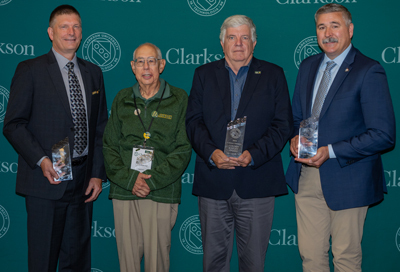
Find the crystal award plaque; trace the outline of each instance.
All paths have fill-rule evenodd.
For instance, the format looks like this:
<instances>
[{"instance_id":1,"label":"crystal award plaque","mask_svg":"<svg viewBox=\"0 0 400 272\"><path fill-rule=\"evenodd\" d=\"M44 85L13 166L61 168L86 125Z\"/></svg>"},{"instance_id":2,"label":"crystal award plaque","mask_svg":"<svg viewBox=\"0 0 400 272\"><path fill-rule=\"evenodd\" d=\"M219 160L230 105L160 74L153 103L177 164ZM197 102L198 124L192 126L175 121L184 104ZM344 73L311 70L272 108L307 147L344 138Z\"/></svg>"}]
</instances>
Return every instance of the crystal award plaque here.
<instances>
[{"instance_id":1,"label":"crystal award plaque","mask_svg":"<svg viewBox=\"0 0 400 272\"><path fill-rule=\"evenodd\" d=\"M318 118L312 116L312 117L304 120L300 123L299 134L298 154L298 158L310 158L316 155L318 146Z\"/></svg>"},{"instance_id":2,"label":"crystal award plaque","mask_svg":"<svg viewBox=\"0 0 400 272\"><path fill-rule=\"evenodd\" d=\"M57 173L59 177L59 179L55 179L55 181L61 181L72 180L73 176L72 175L72 169L70 152L68 136L65 139L60 141L60 142L53 145L52 148L52 156L53 168Z\"/></svg>"},{"instance_id":3,"label":"crystal award plaque","mask_svg":"<svg viewBox=\"0 0 400 272\"><path fill-rule=\"evenodd\" d=\"M229 122L227 126L227 130L225 143L224 154L229 157L233 157L237 158L238 157L242 154L243 150L243 145L245 132L246 122L247 117L246 116L230 122Z\"/></svg>"}]
</instances>

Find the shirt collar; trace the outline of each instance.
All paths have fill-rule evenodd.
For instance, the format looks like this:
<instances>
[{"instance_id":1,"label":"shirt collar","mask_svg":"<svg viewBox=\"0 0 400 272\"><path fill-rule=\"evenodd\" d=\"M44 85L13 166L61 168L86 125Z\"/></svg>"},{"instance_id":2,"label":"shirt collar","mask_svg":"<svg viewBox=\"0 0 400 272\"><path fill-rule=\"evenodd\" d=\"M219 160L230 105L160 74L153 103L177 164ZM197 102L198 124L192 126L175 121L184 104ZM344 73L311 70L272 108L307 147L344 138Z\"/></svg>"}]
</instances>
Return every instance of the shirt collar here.
<instances>
[{"instance_id":1,"label":"shirt collar","mask_svg":"<svg viewBox=\"0 0 400 272\"><path fill-rule=\"evenodd\" d=\"M248 64L243 66L239 69L238 73L239 75L240 69L241 71L243 67L244 70L248 70L251 64L253 57L252 57ZM228 70L233 72L228 63L225 58L225 68L228 69Z\"/></svg>"},{"instance_id":2,"label":"shirt collar","mask_svg":"<svg viewBox=\"0 0 400 272\"><path fill-rule=\"evenodd\" d=\"M52 47L52 52L53 52L60 69L60 70L64 69L67 63L69 62L73 62L74 64L74 68L76 67L78 70L79 68L77 60L76 53L75 54L72 60L69 60L60 54L53 48Z\"/></svg>"},{"instance_id":3,"label":"shirt collar","mask_svg":"<svg viewBox=\"0 0 400 272\"><path fill-rule=\"evenodd\" d=\"M352 47L352 44L350 44L341 54L334 59L332 61L334 61L336 63L337 67L340 67L347 56L349 52ZM328 61L331 61L331 59L330 60L326 54L324 56L323 64L322 66L324 67Z\"/></svg>"}]
</instances>

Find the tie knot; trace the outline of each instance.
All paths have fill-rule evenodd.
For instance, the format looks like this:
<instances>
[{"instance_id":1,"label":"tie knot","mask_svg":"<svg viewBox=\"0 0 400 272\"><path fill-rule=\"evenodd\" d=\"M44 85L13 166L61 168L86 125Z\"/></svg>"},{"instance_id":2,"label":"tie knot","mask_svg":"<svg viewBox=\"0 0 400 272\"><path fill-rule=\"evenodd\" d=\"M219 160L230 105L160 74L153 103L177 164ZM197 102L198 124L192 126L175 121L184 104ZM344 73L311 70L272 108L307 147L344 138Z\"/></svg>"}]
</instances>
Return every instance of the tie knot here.
<instances>
[{"instance_id":1,"label":"tie knot","mask_svg":"<svg viewBox=\"0 0 400 272\"><path fill-rule=\"evenodd\" d=\"M66 66L68 69L73 71L74 65L74 63L72 62L68 62L66 65Z\"/></svg>"},{"instance_id":2,"label":"tie knot","mask_svg":"<svg viewBox=\"0 0 400 272\"><path fill-rule=\"evenodd\" d=\"M327 64L326 69L327 71L331 71L334 67L335 65L336 67L336 63L333 61L328 61Z\"/></svg>"}]
</instances>

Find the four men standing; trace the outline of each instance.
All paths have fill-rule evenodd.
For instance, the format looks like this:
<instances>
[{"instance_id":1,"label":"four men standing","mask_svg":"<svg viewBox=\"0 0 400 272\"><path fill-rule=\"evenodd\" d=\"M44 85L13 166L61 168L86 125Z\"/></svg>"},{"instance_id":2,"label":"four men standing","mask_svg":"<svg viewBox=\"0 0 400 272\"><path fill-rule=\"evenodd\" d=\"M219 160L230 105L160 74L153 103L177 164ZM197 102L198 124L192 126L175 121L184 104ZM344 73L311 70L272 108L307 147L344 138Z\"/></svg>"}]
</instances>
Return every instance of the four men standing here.
<instances>
[{"instance_id":1,"label":"four men standing","mask_svg":"<svg viewBox=\"0 0 400 272\"><path fill-rule=\"evenodd\" d=\"M225 58L196 68L186 114L186 130L188 138L197 154L193 190L198 199L204 253L203 271L229 271L234 237L236 232L240 271L263 271L272 223L275 197L287 193L282 161L280 154L290 136L290 150L293 156L286 175L286 181L295 193L299 248L304 271L329 271L329 240L331 236L335 271L361 271L361 243L365 218L369 205L382 201L386 186L380 154L395 145L395 120L385 72L379 63L363 55L351 44L354 28L349 10L339 4L327 4L319 9L315 16L318 43L323 53L305 59L300 66L291 108L286 80L282 68L252 56L257 40L256 27L250 18L240 15L228 17L221 26L220 41ZM77 10L70 5L61 5L52 12L48 31L53 47L48 54L20 63L13 77L3 133L19 154L17 184L17 193L25 196L28 220L29 271L57 271L86 271L90 271L90 235L92 204L101 191L101 182L106 180L102 152L103 131L108 120L103 79L100 68L75 56L82 38L81 18ZM180 195L180 176L190 159L190 145L184 129L186 94L159 78L165 66L160 50L152 44L143 44L135 51L132 67L138 81L134 87L122 90L115 99L104 143L108 174L112 183L110 195L113 200L118 248L122 271L137 271L144 251L148 271L168 271L171 230L175 222ZM71 148L73 179L60 182L52 162L52 146L67 137ZM315 156L306 159L298 157L298 144L305 141L299 135L300 122L311 117L318 120L318 150ZM240 137L244 133L238 156L227 155L227 139ZM246 129L231 134L229 123L239 118ZM148 153L155 153L149 168L142 169ZM137 154L143 151L143 156L133 167L134 146ZM149 116L145 114L148 106L155 107Z\"/></svg>"}]
</instances>

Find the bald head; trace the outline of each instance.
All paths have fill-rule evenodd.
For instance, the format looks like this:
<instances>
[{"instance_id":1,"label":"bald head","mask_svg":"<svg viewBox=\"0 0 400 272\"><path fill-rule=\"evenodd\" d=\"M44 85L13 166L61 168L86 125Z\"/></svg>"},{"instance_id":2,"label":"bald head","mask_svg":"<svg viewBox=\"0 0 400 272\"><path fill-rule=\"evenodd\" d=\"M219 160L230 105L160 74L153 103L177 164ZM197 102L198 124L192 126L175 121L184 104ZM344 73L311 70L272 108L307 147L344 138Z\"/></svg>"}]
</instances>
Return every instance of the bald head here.
<instances>
[{"instance_id":1,"label":"bald head","mask_svg":"<svg viewBox=\"0 0 400 272\"><path fill-rule=\"evenodd\" d=\"M135 51L133 53L133 59L136 59L136 53L139 48L140 50L140 48L145 46L154 48L154 49L157 53L157 57L158 59L162 59L162 54L160 49L155 45L151 43L145 43L140 45L135 49Z\"/></svg>"}]
</instances>

